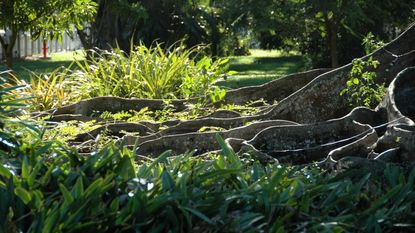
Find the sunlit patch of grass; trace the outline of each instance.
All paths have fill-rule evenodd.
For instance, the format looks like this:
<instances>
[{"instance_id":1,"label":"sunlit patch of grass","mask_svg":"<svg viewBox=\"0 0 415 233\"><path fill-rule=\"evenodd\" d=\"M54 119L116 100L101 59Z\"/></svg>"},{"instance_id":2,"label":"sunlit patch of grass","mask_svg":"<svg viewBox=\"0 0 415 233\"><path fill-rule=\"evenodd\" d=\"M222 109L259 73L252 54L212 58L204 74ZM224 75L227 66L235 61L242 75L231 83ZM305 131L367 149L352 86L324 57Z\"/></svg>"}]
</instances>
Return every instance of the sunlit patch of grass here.
<instances>
[{"instance_id":1,"label":"sunlit patch of grass","mask_svg":"<svg viewBox=\"0 0 415 233\"><path fill-rule=\"evenodd\" d=\"M230 57L230 70L238 71L238 73L227 78L227 80L222 80L217 83L220 86L231 88L237 88L245 86L258 85L277 79L285 75L302 71L305 67L304 58L295 52L285 52L277 50L259 50L251 50L251 55L247 56L238 56Z\"/></svg>"}]
</instances>

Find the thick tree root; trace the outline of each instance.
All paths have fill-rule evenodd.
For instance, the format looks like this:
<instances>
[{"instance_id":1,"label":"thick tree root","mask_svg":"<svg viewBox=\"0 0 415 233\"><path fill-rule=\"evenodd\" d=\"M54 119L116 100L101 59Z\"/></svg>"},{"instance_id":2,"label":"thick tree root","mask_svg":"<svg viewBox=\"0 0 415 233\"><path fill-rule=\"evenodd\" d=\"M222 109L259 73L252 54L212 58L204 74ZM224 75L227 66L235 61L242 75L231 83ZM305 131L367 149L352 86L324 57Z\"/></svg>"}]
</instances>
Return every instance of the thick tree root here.
<instances>
[{"instance_id":1,"label":"thick tree root","mask_svg":"<svg viewBox=\"0 0 415 233\"><path fill-rule=\"evenodd\" d=\"M338 94L345 88L346 81L349 79L349 73L353 65L349 64L348 65L320 75L301 89L280 102L266 113L266 119L283 119L303 123L308 123L319 122L343 116L347 113L348 107L345 99ZM399 37L384 47L361 59L368 59L372 56L374 60L378 60L380 64L376 71L377 73L377 80L388 85L399 72L407 67L415 65L415 26L405 32Z\"/></svg>"},{"instance_id":2,"label":"thick tree root","mask_svg":"<svg viewBox=\"0 0 415 233\"><path fill-rule=\"evenodd\" d=\"M59 115L49 115L49 117L48 121L60 122L65 121L75 121L86 122L95 120L96 121L102 121L102 119L98 117L92 117L86 116L79 114L63 114Z\"/></svg>"},{"instance_id":3,"label":"thick tree root","mask_svg":"<svg viewBox=\"0 0 415 233\"><path fill-rule=\"evenodd\" d=\"M331 70L332 69L317 69L308 71L285 76L285 77L263 84L264 85L245 87L228 91L222 103L230 104L243 105L249 103L250 101L254 101L262 99L271 104L275 101L279 101L287 97L293 93L298 90L318 76Z\"/></svg>"},{"instance_id":4,"label":"thick tree root","mask_svg":"<svg viewBox=\"0 0 415 233\"><path fill-rule=\"evenodd\" d=\"M202 154L206 152L220 149L219 145L216 140L216 134L218 134L224 138L234 138L247 139L251 138L264 129L271 126L282 125L294 125L297 123L286 121L276 120L274 121L255 122L249 125L244 126L225 131L219 132L190 133L165 136L139 144L139 147L137 153L141 155L156 156L167 150L172 150L173 154L179 154L187 152L193 152L196 154ZM137 138L131 137L126 137L125 140L127 145L132 145L136 143Z\"/></svg>"},{"instance_id":5,"label":"thick tree root","mask_svg":"<svg viewBox=\"0 0 415 233\"><path fill-rule=\"evenodd\" d=\"M152 111L161 110L165 109L168 105L173 106L175 111L183 111L186 107L186 100L172 100L168 102L162 100L140 99L129 99L117 97L97 97L94 98L83 100L77 103L66 106L56 109L51 110L48 112L54 115L71 114L79 114L85 116L90 116L96 112L101 113L107 111L113 113L129 110L133 110L138 111L144 108L147 108Z\"/></svg>"},{"instance_id":6,"label":"thick tree root","mask_svg":"<svg viewBox=\"0 0 415 233\"><path fill-rule=\"evenodd\" d=\"M379 107L381 109L386 109L387 115L389 121L394 121L394 123L388 127L386 133L380 139L376 148L379 153L393 148L399 148L395 157L395 159L402 161L415 161L415 81L415 67L410 67L399 73L388 89L385 99Z\"/></svg>"},{"instance_id":7,"label":"thick tree root","mask_svg":"<svg viewBox=\"0 0 415 233\"><path fill-rule=\"evenodd\" d=\"M239 112L231 110L218 110L214 112L205 116L199 117L202 118L232 118L241 117L241 114Z\"/></svg>"},{"instance_id":8,"label":"thick tree root","mask_svg":"<svg viewBox=\"0 0 415 233\"><path fill-rule=\"evenodd\" d=\"M77 136L74 141L84 141L92 139L95 139L99 134L106 133L106 134L121 137L125 135L124 131L125 132L130 132L137 133L140 135L147 135L155 132L150 128L142 124L138 123L110 123L112 124L107 124L91 131L90 132L77 135Z\"/></svg>"},{"instance_id":9,"label":"thick tree root","mask_svg":"<svg viewBox=\"0 0 415 233\"><path fill-rule=\"evenodd\" d=\"M253 139L245 142L249 149L242 148L243 153L254 147L255 153L266 154L275 158L284 163L299 164L309 163L315 161L319 161L327 157L331 151L337 149L351 151L358 147L364 149L371 147L378 139L375 131L372 127L353 122L346 118L334 121L312 124L290 126L272 127L266 129L257 134ZM335 153L336 159L340 159L339 153ZM366 150L366 154L370 151Z\"/></svg>"},{"instance_id":10,"label":"thick tree root","mask_svg":"<svg viewBox=\"0 0 415 233\"><path fill-rule=\"evenodd\" d=\"M163 130L159 134L162 136L167 135L178 134L182 134L187 133L196 132L203 127L217 127L225 129L230 129L242 126L251 121L259 120L260 118L256 116L246 116L248 117L228 118L205 118L186 121L183 121L176 125Z\"/></svg>"},{"instance_id":11,"label":"thick tree root","mask_svg":"<svg viewBox=\"0 0 415 233\"><path fill-rule=\"evenodd\" d=\"M171 150L173 155L189 152L199 155L221 149L215 139L217 134L223 137L228 145L240 155L250 153L264 163L275 161L293 164L304 164L323 160L325 164L334 165L340 168L357 166L356 163L365 163L381 168L386 161L415 161L415 139L415 106L415 68L407 68L415 65L415 24L396 39L373 53L362 58L377 60L381 63L375 71L377 75L376 81L389 86L387 97L375 110L361 107L356 108L349 113L349 108L344 97L338 95L346 86L352 63L333 70L319 69L291 75L267 84L230 91L221 103L232 104L244 104L261 99L266 103L273 104L253 116L242 116L237 111L219 110L211 114L192 120L184 121L176 120L159 123L146 122L118 124L109 124L92 131L87 134L78 135L77 140L82 141L92 139L104 131L117 136L123 136L123 132L138 132L139 136L124 136L126 145L138 145L137 154L144 156L157 156L167 150ZM150 111L163 110L167 104L161 100L126 99L114 97L98 97L60 108L50 112L52 120L87 120L96 119L103 111L116 112L133 110L138 111L147 107ZM184 111L188 103L196 100L174 100L168 103L177 111ZM215 127L225 129L218 132L198 132L203 127ZM367 162L367 158L371 158L375 162ZM350 158L350 154L361 158Z\"/></svg>"},{"instance_id":12,"label":"thick tree root","mask_svg":"<svg viewBox=\"0 0 415 233\"><path fill-rule=\"evenodd\" d=\"M398 123L406 124L410 125L414 125L415 117L415 67L411 67L406 69L399 73L395 79L390 85L387 91L387 94L383 101L378 108L386 109L387 115L389 121L398 120L397 124Z\"/></svg>"}]
</instances>

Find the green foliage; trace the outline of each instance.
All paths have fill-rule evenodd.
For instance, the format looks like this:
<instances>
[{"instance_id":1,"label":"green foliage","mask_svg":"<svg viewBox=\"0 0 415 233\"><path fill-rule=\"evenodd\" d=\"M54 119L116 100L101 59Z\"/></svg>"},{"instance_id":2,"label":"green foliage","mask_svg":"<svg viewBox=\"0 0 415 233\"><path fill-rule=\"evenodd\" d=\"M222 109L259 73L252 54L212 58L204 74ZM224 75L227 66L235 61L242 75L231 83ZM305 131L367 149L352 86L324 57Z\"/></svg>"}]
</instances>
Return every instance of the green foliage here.
<instances>
[{"instance_id":1,"label":"green foliage","mask_svg":"<svg viewBox=\"0 0 415 233\"><path fill-rule=\"evenodd\" d=\"M373 52L381 47L385 45L386 44L382 41L381 41L374 36L373 33L369 32L363 39L362 46L363 44L366 54L369 54Z\"/></svg>"},{"instance_id":2,"label":"green foliage","mask_svg":"<svg viewBox=\"0 0 415 233\"><path fill-rule=\"evenodd\" d=\"M334 177L313 166L304 169L271 165L263 166L254 160L241 160L218 136L218 141L222 147L222 153L205 159L193 157L189 154L169 159L167 151L154 160L135 165L134 153L121 145L110 144L88 156L83 156L54 141L42 140L40 132L27 129L19 129L32 131L31 137L21 140L12 153L2 155L0 161L0 195L1 207L0 230L5 231L44 232L89 232L93 231L110 232L189 232L193 231L214 232L300 232L305 230L313 232L348 232L359 231L376 232L401 227L410 229L414 213L412 202L415 197L414 182L415 170L408 174L398 167L389 166L380 177L371 177L369 173L356 180L345 177Z\"/></svg>"},{"instance_id":3,"label":"green foliage","mask_svg":"<svg viewBox=\"0 0 415 233\"><path fill-rule=\"evenodd\" d=\"M74 95L70 88L74 83L68 80L70 72L70 68L59 67L50 73L44 74L31 73L30 80L28 84L24 81L16 80L16 82L27 86L27 88L21 90L20 94L23 96L28 96L32 97L28 100L32 111L42 111L63 106L79 99Z\"/></svg>"},{"instance_id":4,"label":"green foliage","mask_svg":"<svg viewBox=\"0 0 415 233\"><path fill-rule=\"evenodd\" d=\"M42 111L58 107L87 98L102 96L111 96L159 99L198 98L200 107L210 103L220 101L226 94L225 90L214 85L216 80L232 73L227 71L229 59L219 59L215 60L202 54L202 48L185 49L181 46L164 51L158 43L156 46L148 48L142 44L131 51L129 56L120 50L94 52L94 56L91 56L89 60L75 60L75 70L71 71L72 64L67 68L60 67L49 73L43 74L32 73L29 82L15 78L15 82L28 87L20 91L21 96L32 97L29 101L32 108L31 110Z\"/></svg>"},{"instance_id":5,"label":"green foliage","mask_svg":"<svg viewBox=\"0 0 415 233\"><path fill-rule=\"evenodd\" d=\"M99 123L97 123L94 119L93 121L83 122L74 121L62 122L56 123L48 127L44 134L43 139L47 141L51 140L55 140L60 142L65 143L71 140L75 139L76 136L80 134L89 132L103 125ZM106 135L100 135L101 139L102 138ZM98 141L95 142L98 143Z\"/></svg>"},{"instance_id":6,"label":"green foliage","mask_svg":"<svg viewBox=\"0 0 415 233\"><path fill-rule=\"evenodd\" d=\"M380 85L375 83L376 75L377 74L369 69L376 69L379 64L379 62L375 60L371 56L366 62L361 59L354 59L352 62L352 69L350 73L350 79L346 83L347 87L340 92L340 96L345 95L348 103L350 107L363 106L375 108L382 99L386 93L386 89L384 84ZM372 33L368 33L366 37L363 40L362 45L364 46L366 54L370 54L381 47L385 45L385 43L381 41L375 39L375 37Z\"/></svg>"},{"instance_id":7,"label":"green foliage","mask_svg":"<svg viewBox=\"0 0 415 233\"><path fill-rule=\"evenodd\" d=\"M82 29L87 23L91 22L96 11L96 3L91 0L68 0L64 1L56 0L14 0L12 1L0 1L0 28L9 33L0 36L0 44L6 58L6 64L10 69L12 65L13 55L13 49L18 37L18 33L26 32L30 32L35 39L40 37L45 38L57 38L60 42L65 31L71 35L74 28L78 29Z\"/></svg>"},{"instance_id":8,"label":"green foliage","mask_svg":"<svg viewBox=\"0 0 415 233\"><path fill-rule=\"evenodd\" d=\"M26 88L28 86L24 85L14 85L10 84L10 79L15 79L13 75L9 72L5 71L7 72L0 72L0 118L2 119L17 113L21 112L21 107L25 106L26 105L22 102L26 99L17 98L15 94L19 92L22 89ZM7 78L3 77L3 75L9 77Z\"/></svg>"},{"instance_id":9,"label":"green foliage","mask_svg":"<svg viewBox=\"0 0 415 233\"><path fill-rule=\"evenodd\" d=\"M215 81L226 74L228 59L219 59L215 61L208 57L201 55L202 48L196 47L187 51L183 46L171 47L165 51L157 42L155 46L147 47L142 44L131 49L128 57L124 52L117 48L110 51L105 51L95 52L94 56L90 57L89 61L78 62L78 66L82 69L74 74L74 78L78 83L77 88L82 98L86 98L100 96L112 96L165 99L180 98L205 97L210 98L214 101L220 100L224 95L224 91L212 86Z\"/></svg>"},{"instance_id":10,"label":"green foliage","mask_svg":"<svg viewBox=\"0 0 415 233\"><path fill-rule=\"evenodd\" d=\"M347 87L340 92L340 96L344 95L350 107L363 106L374 108L382 99L386 92L384 84L380 85L375 82L376 76L376 72L369 70L372 69L376 69L380 62L373 60L371 56L367 61L360 59L354 59L352 62L352 69L350 73L350 79L346 83Z\"/></svg>"},{"instance_id":11,"label":"green foliage","mask_svg":"<svg viewBox=\"0 0 415 233\"><path fill-rule=\"evenodd\" d=\"M83 154L48 136L41 123L12 117L24 107L23 100L16 98L16 91L24 87L8 84L2 79L0 84L0 232L197 232L395 232L411 232L415 227L413 220L415 216L415 167L410 171L394 165L387 165L383 171L373 174L358 170L348 170L339 174L324 170L314 165L303 167L291 167L274 164L262 165L248 154L239 157L218 135L217 140L222 149L220 153L204 157L193 157L190 153L170 158L168 151L155 158L137 161L135 150L127 148L122 141L117 143L110 141L105 145L89 154Z\"/></svg>"},{"instance_id":12,"label":"green foliage","mask_svg":"<svg viewBox=\"0 0 415 233\"><path fill-rule=\"evenodd\" d=\"M0 28L16 31L31 31L35 37L49 35L57 35L63 31L70 29L73 25L78 28L83 28L86 22L91 21L95 12L96 4L90 0L72 0L68 1L46 0L29 1L27 0L16 0L12 1L2 1L0 4Z\"/></svg>"}]
</instances>

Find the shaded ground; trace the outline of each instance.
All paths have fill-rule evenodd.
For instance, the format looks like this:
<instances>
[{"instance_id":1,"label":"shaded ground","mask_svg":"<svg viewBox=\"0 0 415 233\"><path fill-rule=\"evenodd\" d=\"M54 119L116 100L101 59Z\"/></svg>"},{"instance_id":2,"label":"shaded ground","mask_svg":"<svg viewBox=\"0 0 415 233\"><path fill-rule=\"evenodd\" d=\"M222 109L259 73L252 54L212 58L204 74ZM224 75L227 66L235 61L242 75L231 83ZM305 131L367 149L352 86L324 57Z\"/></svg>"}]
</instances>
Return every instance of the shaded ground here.
<instances>
[{"instance_id":1,"label":"shaded ground","mask_svg":"<svg viewBox=\"0 0 415 233\"><path fill-rule=\"evenodd\" d=\"M20 78L27 80L30 76L30 71L34 72L38 74L43 73L48 73L56 69L61 66L68 67L73 63L74 59L85 59L81 51L76 51L74 52L69 52L55 53L51 55L49 59L40 59L40 57L32 57L25 59L15 59L13 66L14 70ZM6 67L2 64L0 64L0 70L6 70Z\"/></svg>"}]
</instances>

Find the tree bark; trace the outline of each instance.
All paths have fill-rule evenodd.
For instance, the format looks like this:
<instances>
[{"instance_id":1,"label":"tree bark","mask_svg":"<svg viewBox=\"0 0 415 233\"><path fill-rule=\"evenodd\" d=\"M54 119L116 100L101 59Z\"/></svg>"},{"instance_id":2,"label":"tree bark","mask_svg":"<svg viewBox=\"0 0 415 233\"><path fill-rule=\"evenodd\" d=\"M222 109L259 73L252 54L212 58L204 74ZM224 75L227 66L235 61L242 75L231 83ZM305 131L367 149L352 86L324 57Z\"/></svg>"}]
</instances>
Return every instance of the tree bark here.
<instances>
[{"instance_id":1,"label":"tree bark","mask_svg":"<svg viewBox=\"0 0 415 233\"><path fill-rule=\"evenodd\" d=\"M338 55L337 42L338 37L337 39L338 28L337 24L334 18L329 19L327 15L326 14L325 20L327 33L328 37L328 41L330 52L331 64L332 68L336 68L339 67Z\"/></svg>"},{"instance_id":2,"label":"tree bark","mask_svg":"<svg viewBox=\"0 0 415 233\"><path fill-rule=\"evenodd\" d=\"M9 43L6 43L6 40L2 37L0 37L0 43L2 47L3 54L5 55L6 65L9 69L12 69L13 61L13 48L16 42L17 38L17 32L16 32L12 30L12 33L10 37L9 38Z\"/></svg>"}]
</instances>

